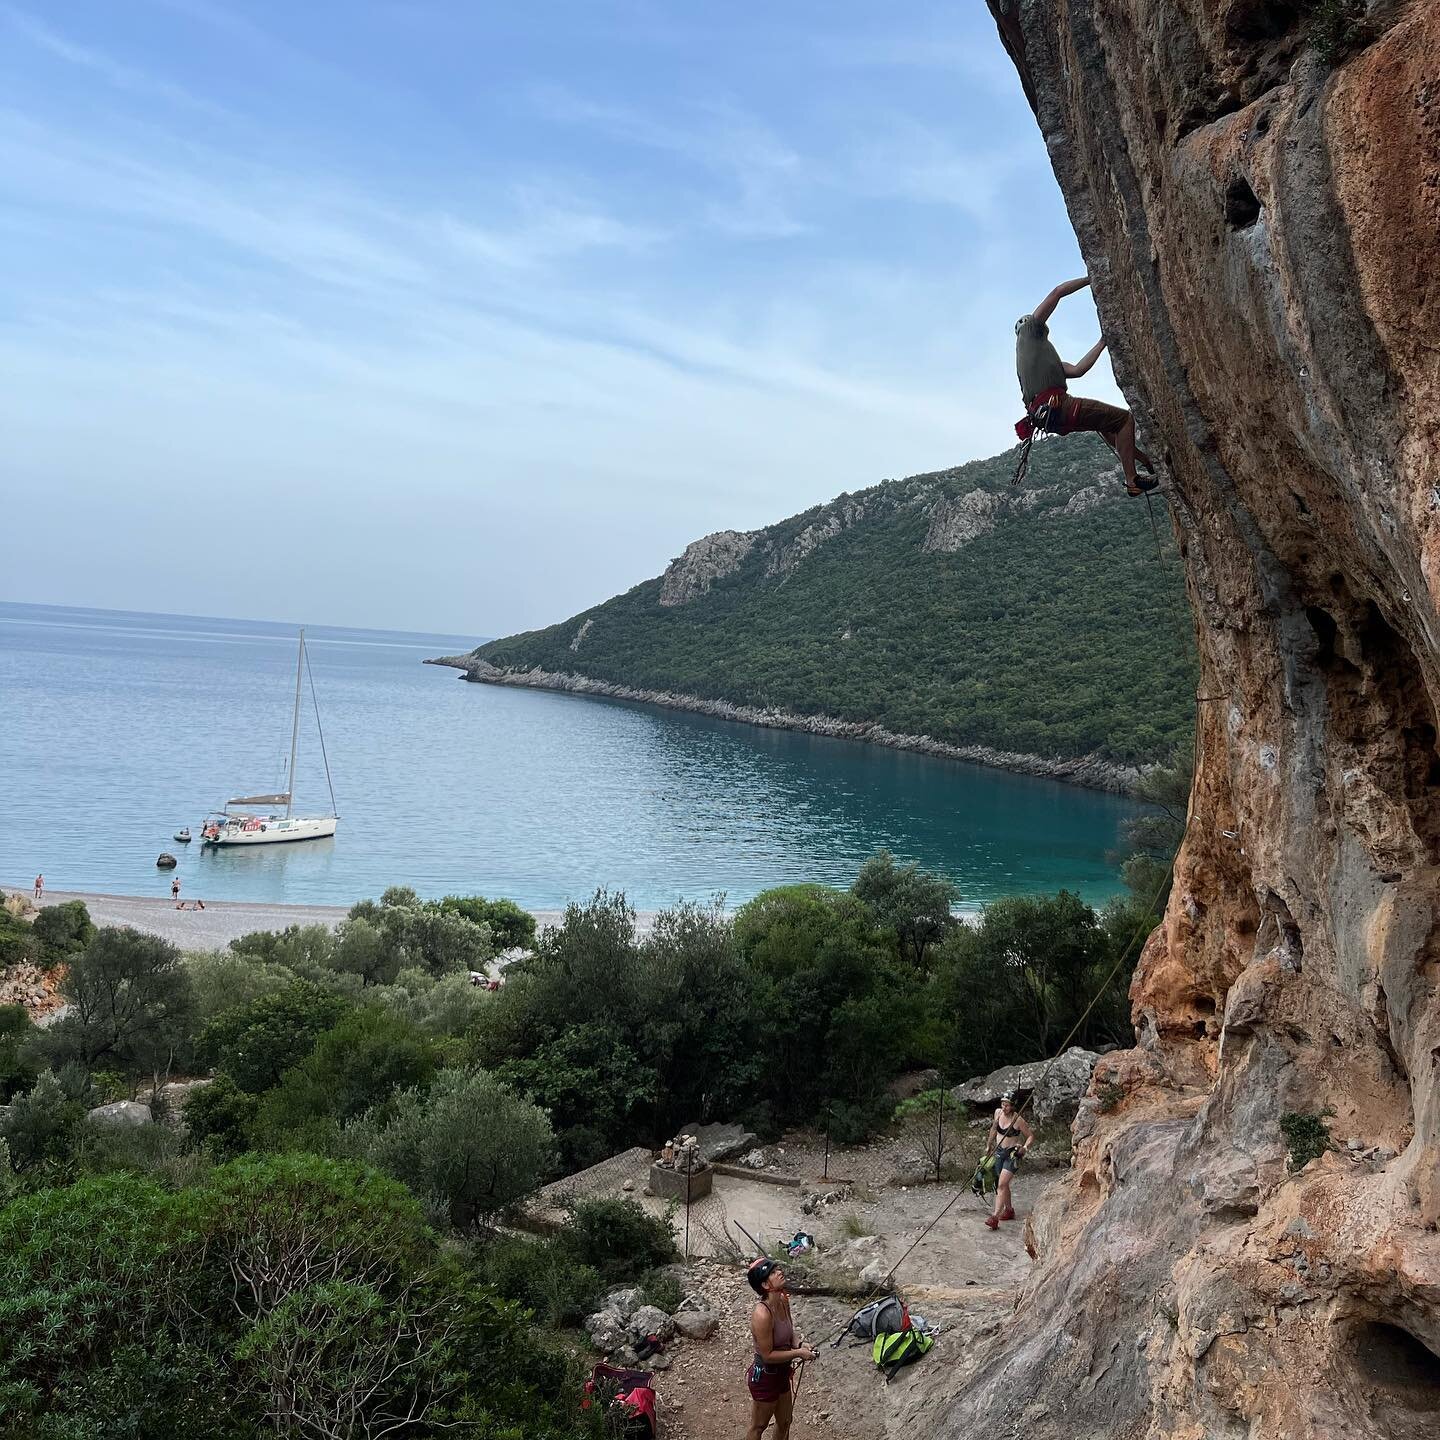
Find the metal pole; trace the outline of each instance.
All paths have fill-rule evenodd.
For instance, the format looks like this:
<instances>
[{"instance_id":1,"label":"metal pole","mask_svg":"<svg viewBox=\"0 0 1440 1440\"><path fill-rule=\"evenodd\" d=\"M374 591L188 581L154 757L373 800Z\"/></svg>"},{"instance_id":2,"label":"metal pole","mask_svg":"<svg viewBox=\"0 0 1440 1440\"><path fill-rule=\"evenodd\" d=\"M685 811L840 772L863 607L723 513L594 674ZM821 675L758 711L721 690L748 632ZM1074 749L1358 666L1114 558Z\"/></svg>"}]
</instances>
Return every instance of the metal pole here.
<instances>
[{"instance_id":1,"label":"metal pole","mask_svg":"<svg viewBox=\"0 0 1440 1440\"><path fill-rule=\"evenodd\" d=\"M302 669L304 661L304 628L301 627L299 637L299 646L297 654L297 673L289 767L286 801L286 817L290 817L293 801L296 750L298 737L298 722L301 694Z\"/></svg>"},{"instance_id":2,"label":"metal pole","mask_svg":"<svg viewBox=\"0 0 1440 1440\"><path fill-rule=\"evenodd\" d=\"M828 1180L828 1165L830 1149L830 1109L828 1105L825 1112L824 1141L824 1160L822 1172L822 1179Z\"/></svg>"},{"instance_id":3,"label":"metal pole","mask_svg":"<svg viewBox=\"0 0 1440 1440\"><path fill-rule=\"evenodd\" d=\"M939 1098L937 1122L936 1177L937 1185L940 1181L944 1149L944 1110L945 1090L942 1083L939 1092Z\"/></svg>"},{"instance_id":4,"label":"metal pole","mask_svg":"<svg viewBox=\"0 0 1440 1440\"><path fill-rule=\"evenodd\" d=\"M687 1151L685 1226L684 1252L687 1263L690 1257L689 1243L690 1237L690 1214L692 1199L692 1173L690 1167L690 1161L689 1152Z\"/></svg>"}]
</instances>

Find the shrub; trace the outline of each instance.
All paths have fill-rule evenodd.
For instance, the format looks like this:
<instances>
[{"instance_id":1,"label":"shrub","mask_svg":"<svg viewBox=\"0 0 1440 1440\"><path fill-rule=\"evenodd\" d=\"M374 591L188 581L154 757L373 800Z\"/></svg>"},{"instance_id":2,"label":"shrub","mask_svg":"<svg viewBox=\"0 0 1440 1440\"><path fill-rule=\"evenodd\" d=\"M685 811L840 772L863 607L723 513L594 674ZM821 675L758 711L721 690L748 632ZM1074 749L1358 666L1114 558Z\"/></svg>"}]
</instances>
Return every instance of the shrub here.
<instances>
[{"instance_id":1,"label":"shrub","mask_svg":"<svg viewBox=\"0 0 1440 1440\"><path fill-rule=\"evenodd\" d=\"M32 928L38 944L41 963L49 967L67 960L87 947L97 933L83 902L76 900L44 907L35 915Z\"/></svg>"},{"instance_id":2,"label":"shrub","mask_svg":"<svg viewBox=\"0 0 1440 1440\"><path fill-rule=\"evenodd\" d=\"M307 981L293 981L282 990L262 996L244 1006L224 1012L205 1026L195 1046L200 1057L226 1072L241 1089L257 1095L275 1086L285 1071L302 1060L311 1052L319 1036L337 1022L346 1007L342 999Z\"/></svg>"},{"instance_id":3,"label":"shrub","mask_svg":"<svg viewBox=\"0 0 1440 1440\"><path fill-rule=\"evenodd\" d=\"M1291 1170L1297 1171L1310 1161L1317 1158L1330 1148L1331 1138L1324 1120L1333 1113L1328 1109L1317 1114L1298 1112L1286 1112L1281 1116L1279 1124L1287 1144Z\"/></svg>"},{"instance_id":4,"label":"shrub","mask_svg":"<svg viewBox=\"0 0 1440 1440\"><path fill-rule=\"evenodd\" d=\"M575 1324L593 1311L604 1290L600 1277L595 1268L577 1260L570 1248L553 1237L541 1240L499 1235L488 1240L478 1251L477 1260L480 1276L501 1294L526 1306L542 1323L552 1326Z\"/></svg>"},{"instance_id":5,"label":"shrub","mask_svg":"<svg viewBox=\"0 0 1440 1440\"><path fill-rule=\"evenodd\" d=\"M445 896L437 905L442 912L456 914L474 923L488 925L496 948L502 951L533 946L536 938L536 923L533 916L510 899L488 899L482 896Z\"/></svg>"},{"instance_id":6,"label":"shrub","mask_svg":"<svg viewBox=\"0 0 1440 1440\"><path fill-rule=\"evenodd\" d=\"M383 1008L368 1006L350 1011L320 1036L310 1054L284 1073L279 1085L264 1096L254 1123L254 1133L277 1148L290 1148L278 1143L287 1131L297 1131L317 1120L332 1119L343 1124L388 1099L396 1090L427 1086L435 1068L432 1044L407 1020Z\"/></svg>"},{"instance_id":7,"label":"shrub","mask_svg":"<svg viewBox=\"0 0 1440 1440\"><path fill-rule=\"evenodd\" d=\"M678 1259L670 1223L649 1214L631 1199L602 1197L582 1199L572 1203L570 1222L558 1237L578 1262L595 1268L605 1287L636 1280L652 1270Z\"/></svg>"},{"instance_id":8,"label":"shrub","mask_svg":"<svg viewBox=\"0 0 1440 1440\"><path fill-rule=\"evenodd\" d=\"M221 1014L242 1008L265 996L282 990L297 978L295 972L278 963L261 960L245 953L219 951L186 954L183 962L190 976L195 1005L197 1027L201 1029Z\"/></svg>"},{"instance_id":9,"label":"shrub","mask_svg":"<svg viewBox=\"0 0 1440 1440\"><path fill-rule=\"evenodd\" d=\"M24 1007L20 1005L0 1005L0 1104L6 1103L14 1096L32 1087L39 1073L39 1067L30 1052L30 1046L35 1030Z\"/></svg>"},{"instance_id":10,"label":"shrub","mask_svg":"<svg viewBox=\"0 0 1440 1440\"><path fill-rule=\"evenodd\" d=\"M428 1091L410 1088L346 1128L343 1141L347 1151L410 1185L416 1194L432 1202L457 1229L467 1229L502 1210L535 1188L553 1154L553 1134L544 1113L506 1088L494 1076L479 1070L446 1070L438 1073Z\"/></svg>"},{"instance_id":11,"label":"shrub","mask_svg":"<svg viewBox=\"0 0 1440 1440\"><path fill-rule=\"evenodd\" d=\"M84 1100L75 1098L55 1074L49 1071L40 1074L31 1091L12 1100L0 1123L0 1137L6 1141L13 1169L21 1174L43 1168L62 1168L68 1165L73 1155L78 1129L88 1107Z\"/></svg>"},{"instance_id":12,"label":"shrub","mask_svg":"<svg viewBox=\"0 0 1440 1440\"><path fill-rule=\"evenodd\" d=\"M228 1074L220 1073L210 1084L192 1091L187 1100L184 1112L185 1126L193 1142L218 1159L231 1159L249 1149L249 1133L259 1105L256 1097L240 1089Z\"/></svg>"},{"instance_id":13,"label":"shrub","mask_svg":"<svg viewBox=\"0 0 1440 1440\"><path fill-rule=\"evenodd\" d=\"M669 1313L676 1311L684 1299L685 1291L676 1275L668 1269L657 1268L648 1272L640 1278L639 1284L644 1294L645 1302Z\"/></svg>"}]
</instances>

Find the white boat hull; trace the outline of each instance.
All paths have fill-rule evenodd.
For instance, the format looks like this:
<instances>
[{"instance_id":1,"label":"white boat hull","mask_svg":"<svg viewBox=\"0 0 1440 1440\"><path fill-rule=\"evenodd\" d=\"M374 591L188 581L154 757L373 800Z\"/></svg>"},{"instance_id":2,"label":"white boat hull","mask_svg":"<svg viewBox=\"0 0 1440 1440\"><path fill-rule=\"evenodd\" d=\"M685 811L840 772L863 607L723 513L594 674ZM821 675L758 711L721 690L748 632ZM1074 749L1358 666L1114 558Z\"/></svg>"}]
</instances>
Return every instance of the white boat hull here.
<instances>
[{"instance_id":1,"label":"white boat hull","mask_svg":"<svg viewBox=\"0 0 1440 1440\"><path fill-rule=\"evenodd\" d=\"M219 828L215 834L206 836L206 844L221 847L284 843L331 837L335 835L338 823L337 816L309 817L296 816L292 817L269 817L259 820L258 824L241 826L229 825Z\"/></svg>"}]
</instances>

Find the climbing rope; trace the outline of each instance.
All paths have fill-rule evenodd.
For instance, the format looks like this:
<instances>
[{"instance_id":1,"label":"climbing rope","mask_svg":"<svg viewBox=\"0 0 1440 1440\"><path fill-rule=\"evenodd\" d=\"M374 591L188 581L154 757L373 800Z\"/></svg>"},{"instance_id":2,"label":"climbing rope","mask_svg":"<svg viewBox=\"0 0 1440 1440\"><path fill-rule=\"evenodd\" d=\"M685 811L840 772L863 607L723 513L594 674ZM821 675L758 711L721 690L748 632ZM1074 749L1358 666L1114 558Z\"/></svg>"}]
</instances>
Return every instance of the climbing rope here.
<instances>
[{"instance_id":1,"label":"climbing rope","mask_svg":"<svg viewBox=\"0 0 1440 1440\"><path fill-rule=\"evenodd\" d=\"M1048 1059L1042 1073L1016 1114L1023 1114L1043 1086L1050 1071L1069 1046L1104 995L1141 938L1151 933L1155 927L1150 922L1162 895L1172 878L1175 863L1193 817L1187 814L1186 820L1157 886L1141 914L1137 927L1066 1036ZM971 1188L968 1184L959 1188L864 1298L862 1306L886 1290L897 1272L940 1221ZM1203 696L1196 690L1195 734L1198 742L1200 704L1225 698L1221 696ZM832 1345L845 1333L849 1326L849 1320L829 1339Z\"/></svg>"}]
</instances>

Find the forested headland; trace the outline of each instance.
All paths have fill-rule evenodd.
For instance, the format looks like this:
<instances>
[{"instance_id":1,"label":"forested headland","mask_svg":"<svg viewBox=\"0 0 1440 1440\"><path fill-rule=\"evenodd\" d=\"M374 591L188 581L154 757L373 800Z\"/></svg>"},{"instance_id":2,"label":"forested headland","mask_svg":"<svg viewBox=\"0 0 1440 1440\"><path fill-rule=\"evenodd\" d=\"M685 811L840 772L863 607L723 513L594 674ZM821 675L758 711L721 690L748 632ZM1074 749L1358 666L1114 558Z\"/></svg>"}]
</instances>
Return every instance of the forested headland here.
<instances>
[{"instance_id":1,"label":"forested headland","mask_svg":"<svg viewBox=\"0 0 1440 1440\"><path fill-rule=\"evenodd\" d=\"M1156 500L1164 558L1142 502L1125 498L1111 452L1092 437L1073 437L1036 447L1024 489L1013 488L1014 451L945 471L888 481L753 532L721 532L694 543L660 576L556 625L486 643L468 657L475 678L580 677L637 690L875 726L898 735L1061 760L1087 757L1135 768L1168 758L1191 733L1195 671L1186 598L1162 500Z\"/></svg>"}]
</instances>

